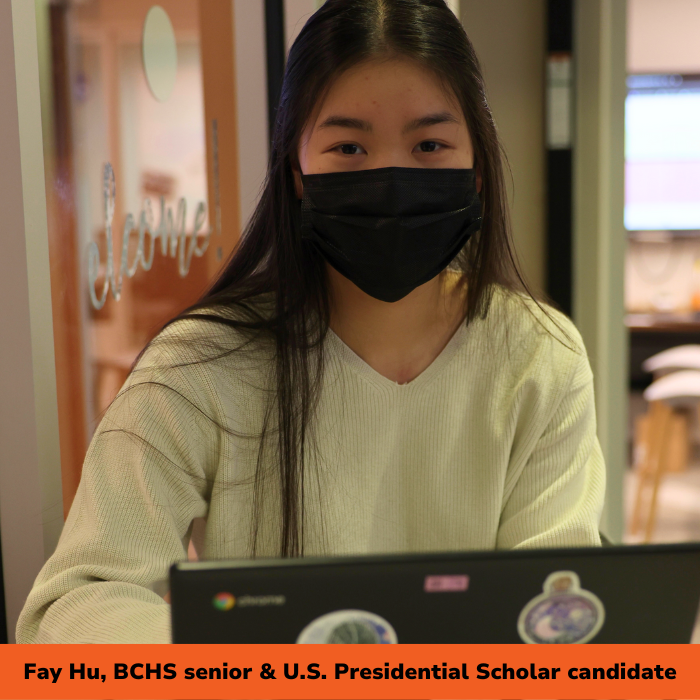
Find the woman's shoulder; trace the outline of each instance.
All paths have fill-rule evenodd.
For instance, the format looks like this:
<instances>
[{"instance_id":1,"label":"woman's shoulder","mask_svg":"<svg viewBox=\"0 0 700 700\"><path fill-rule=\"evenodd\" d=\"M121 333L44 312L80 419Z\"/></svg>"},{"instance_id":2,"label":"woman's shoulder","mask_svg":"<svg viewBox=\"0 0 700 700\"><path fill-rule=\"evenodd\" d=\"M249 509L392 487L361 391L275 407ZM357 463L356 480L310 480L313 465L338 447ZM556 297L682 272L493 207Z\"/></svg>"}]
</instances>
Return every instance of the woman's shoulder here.
<instances>
[{"instance_id":1,"label":"woman's shoulder","mask_svg":"<svg viewBox=\"0 0 700 700\"><path fill-rule=\"evenodd\" d=\"M487 315L490 321L490 325L515 330L527 345L537 344L551 340L557 341L564 349L577 353L584 349L582 338L573 321L565 314L547 302L520 291L511 290L499 285L494 285L491 292L491 297Z\"/></svg>"},{"instance_id":2,"label":"woman's shoulder","mask_svg":"<svg viewBox=\"0 0 700 700\"><path fill-rule=\"evenodd\" d=\"M147 345L139 360L139 365L146 367L161 364L180 366L225 362L235 354L244 357L254 352L258 360L272 346L263 326L267 316L267 309L260 307L241 309L223 306L214 306L186 312L168 323Z\"/></svg>"},{"instance_id":3,"label":"woman's shoulder","mask_svg":"<svg viewBox=\"0 0 700 700\"><path fill-rule=\"evenodd\" d=\"M572 336L578 347L581 343L581 335L571 319L549 303L533 295L520 291L508 289L500 285L494 285L492 289L491 306L496 316L500 315L522 326L524 330L529 329L533 324L540 327L549 335L556 337Z\"/></svg>"},{"instance_id":4,"label":"woman's shoulder","mask_svg":"<svg viewBox=\"0 0 700 700\"><path fill-rule=\"evenodd\" d=\"M502 363L504 367L512 367L513 371L541 375L543 381L558 381L579 371L590 375L590 369L584 343L578 329L569 317L552 306L522 292L510 290L500 286L494 286L490 291L490 299L484 313L475 326L479 342L494 361Z\"/></svg>"},{"instance_id":5,"label":"woman's shoulder","mask_svg":"<svg viewBox=\"0 0 700 700\"><path fill-rule=\"evenodd\" d=\"M264 384L274 361L274 344L255 327L256 323L251 317L228 308L216 307L186 313L166 325L147 345L137 360L124 390L130 390L139 385L160 385L175 390L189 398L198 405L220 403L226 394L240 392L247 386Z\"/></svg>"}]
</instances>

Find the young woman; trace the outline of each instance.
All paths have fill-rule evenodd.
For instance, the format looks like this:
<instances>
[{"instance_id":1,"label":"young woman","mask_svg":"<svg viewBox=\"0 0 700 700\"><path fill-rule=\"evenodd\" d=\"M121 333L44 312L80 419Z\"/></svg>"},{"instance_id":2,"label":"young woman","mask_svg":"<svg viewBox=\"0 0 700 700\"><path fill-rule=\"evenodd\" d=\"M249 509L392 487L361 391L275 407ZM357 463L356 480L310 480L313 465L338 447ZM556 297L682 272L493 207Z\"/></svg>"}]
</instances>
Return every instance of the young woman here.
<instances>
[{"instance_id":1,"label":"young woman","mask_svg":"<svg viewBox=\"0 0 700 700\"><path fill-rule=\"evenodd\" d=\"M604 468L596 433L591 371L580 338L570 320L529 296L517 270L510 235L500 147L475 53L462 27L442 0L329 0L305 25L289 55L265 189L258 207L233 258L201 302L170 323L148 347L92 439L79 488L57 549L40 573L17 627L20 642L168 642L170 618L164 583L170 564L186 557L191 538L202 559L595 545L604 489Z\"/></svg>"}]
</instances>

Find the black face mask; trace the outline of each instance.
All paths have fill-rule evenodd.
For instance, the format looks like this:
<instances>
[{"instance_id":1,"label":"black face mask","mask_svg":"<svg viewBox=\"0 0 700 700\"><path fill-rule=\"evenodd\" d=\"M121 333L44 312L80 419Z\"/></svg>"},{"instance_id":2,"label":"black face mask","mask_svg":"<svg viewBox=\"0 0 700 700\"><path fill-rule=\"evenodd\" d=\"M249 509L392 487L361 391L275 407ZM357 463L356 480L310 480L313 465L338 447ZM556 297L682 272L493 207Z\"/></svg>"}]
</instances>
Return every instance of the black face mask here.
<instances>
[{"instance_id":1,"label":"black face mask","mask_svg":"<svg viewBox=\"0 0 700 700\"><path fill-rule=\"evenodd\" d=\"M481 225L481 205L476 188L476 178L474 169L390 168L308 175L302 175L303 197L301 204L301 236L312 241L328 262L339 272L372 297L388 302L397 301L444 270Z\"/></svg>"}]
</instances>

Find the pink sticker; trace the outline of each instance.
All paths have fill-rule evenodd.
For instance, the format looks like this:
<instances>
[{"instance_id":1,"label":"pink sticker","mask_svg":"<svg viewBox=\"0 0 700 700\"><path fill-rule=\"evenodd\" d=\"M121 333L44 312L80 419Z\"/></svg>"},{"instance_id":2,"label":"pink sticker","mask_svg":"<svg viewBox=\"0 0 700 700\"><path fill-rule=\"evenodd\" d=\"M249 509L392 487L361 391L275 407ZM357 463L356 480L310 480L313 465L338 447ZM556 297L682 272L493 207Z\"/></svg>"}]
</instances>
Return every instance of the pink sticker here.
<instances>
[{"instance_id":1,"label":"pink sticker","mask_svg":"<svg viewBox=\"0 0 700 700\"><path fill-rule=\"evenodd\" d=\"M426 576L424 586L425 592L458 592L467 590L469 583L469 576L465 575L434 575L432 576Z\"/></svg>"}]
</instances>

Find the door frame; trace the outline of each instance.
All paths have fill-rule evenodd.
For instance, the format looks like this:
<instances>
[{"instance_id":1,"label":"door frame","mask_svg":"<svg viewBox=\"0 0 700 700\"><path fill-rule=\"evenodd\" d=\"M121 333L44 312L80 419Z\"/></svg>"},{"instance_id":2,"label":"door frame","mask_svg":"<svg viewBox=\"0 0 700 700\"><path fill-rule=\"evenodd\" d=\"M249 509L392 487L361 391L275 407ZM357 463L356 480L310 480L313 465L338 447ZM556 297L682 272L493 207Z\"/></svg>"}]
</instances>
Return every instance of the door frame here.
<instances>
[{"instance_id":1,"label":"door frame","mask_svg":"<svg viewBox=\"0 0 700 700\"><path fill-rule=\"evenodd\" d=\"M574 14L575 100L573 250L573 318L583 337L594 373L599 438L607 467L607 489L601 529L613 542L621 542L624 528L623 481L627 465L628 363L628 333L624 321L624 260L626 241L624 222L624 112L626 92L626 52L627 0L577 0Z\"/></svg>"},{"instance_id":2,"label":"door frame","mask_svg":"<svg viewBox=\"0 0 700 700\"><path fill-rule=\"evenodd\" d=\"M6 301L0 305L0 326L5 342L0 342L0 523L8 636L12 643L17 619L40 568L56 546L63 524L62 494L46 204L35 4L24 0L0 0L0 128L4 136L0 140L0 206L5 224L0 246L4 270L0 277L0 297Z\"/></svg>"}]
</instances>

